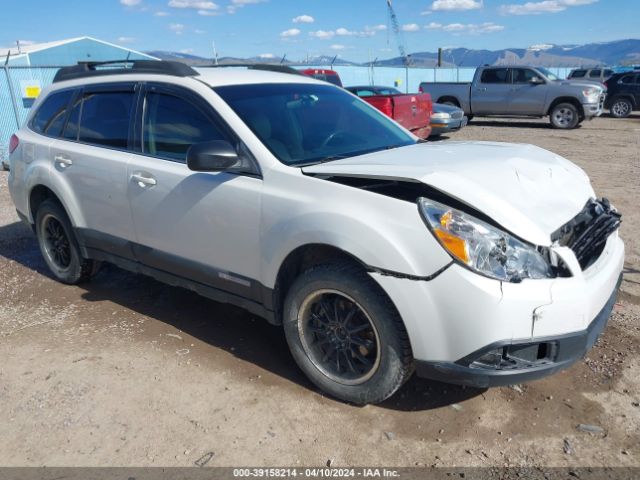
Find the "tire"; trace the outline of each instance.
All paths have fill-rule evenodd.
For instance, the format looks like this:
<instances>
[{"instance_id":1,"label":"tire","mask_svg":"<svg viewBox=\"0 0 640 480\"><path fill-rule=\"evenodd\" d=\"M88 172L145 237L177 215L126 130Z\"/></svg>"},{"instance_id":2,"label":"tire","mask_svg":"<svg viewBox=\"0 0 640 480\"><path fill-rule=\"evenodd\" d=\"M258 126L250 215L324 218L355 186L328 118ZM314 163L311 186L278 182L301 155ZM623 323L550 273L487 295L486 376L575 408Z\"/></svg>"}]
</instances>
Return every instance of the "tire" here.
<instances>
[{"instance_id":1,"label":"tire","mask_svg":"<svg viewBox=\"0 0 640 480\"><path fill-rule=\"evenodd\" d=\"M630 116L633 110L633 106L630 100L626 98L616 98L612 103L610 108L610 112L613 117L618 118L626 118Z\"/></svg>"},{"instance_id":2,"label":"tire","mask_svg":"<svg viewBox=\"0 0 640 480\"><path fill-rule=\"evenodd\" d=\"M572 103L559 103L558 105L554 106L550 113L550 122L553 128L560 129L574 129L580 122L580 115L577 108Z\"/></svg>"},{"instance_id":3,"label":"tire","mask_svg":"<svg viewBox=\"0 0 640 480\"><path fill-rule=\"evenodd\" d=\"M58 281L67 284L73 285L88 281L97 271L99 267L99 262L83 258L68 217L62 206L57 202L45 199L39 207L36 214L36 234L40 250L48 267Z\"/></svg>"},{"instance_id":4,"label":"tire","mask_svg":"<svg viewBox=\"0 0 640 480\"><path fill-rule=\"evenodd\" d=\"M283 313L283 327L290 350L297 364L314 384L322 390L335 398L355 404L379 403L393 395L413 373L413 362L408 335L396 309L381 288L362 270L348 265L326 265L313 268L302 273L294 282L286 296Z\"/></svg>"}]
</instances>

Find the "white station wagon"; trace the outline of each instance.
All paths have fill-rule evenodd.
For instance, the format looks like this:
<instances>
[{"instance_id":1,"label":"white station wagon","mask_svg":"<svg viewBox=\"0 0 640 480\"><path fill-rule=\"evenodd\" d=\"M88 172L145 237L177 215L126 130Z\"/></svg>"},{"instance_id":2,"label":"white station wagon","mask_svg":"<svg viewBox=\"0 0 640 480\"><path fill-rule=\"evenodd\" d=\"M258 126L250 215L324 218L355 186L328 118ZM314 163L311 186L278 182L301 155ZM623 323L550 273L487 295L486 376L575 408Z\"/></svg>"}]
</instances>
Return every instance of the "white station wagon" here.
<instances>
[{"instance_id":1,"label":"white station wagon","mask_svg":"<svg viewBox=\"0 0 640 480\"><path fill-rule=\"evenodd\" d=\"M195 291L216 301L233 303L282 327L295 362L319 388L339 399L360 404L380 402L392 395L412 375L483 388L530 380L563 370L584 355L607 324L621 279L625 248L617 233L621 217L606 199L597 199L585 172L567 160L535 146L484 142L425 143L358 98L336 86L269 67L193 68L170 62L136 61L124 68L87 63L61 69L54 82L39 98L26 125L11 138L9 189L20 217L34 229L45 261L57 279L70 285L88 280L103 261Z\"/></svg>"}]
</instances>

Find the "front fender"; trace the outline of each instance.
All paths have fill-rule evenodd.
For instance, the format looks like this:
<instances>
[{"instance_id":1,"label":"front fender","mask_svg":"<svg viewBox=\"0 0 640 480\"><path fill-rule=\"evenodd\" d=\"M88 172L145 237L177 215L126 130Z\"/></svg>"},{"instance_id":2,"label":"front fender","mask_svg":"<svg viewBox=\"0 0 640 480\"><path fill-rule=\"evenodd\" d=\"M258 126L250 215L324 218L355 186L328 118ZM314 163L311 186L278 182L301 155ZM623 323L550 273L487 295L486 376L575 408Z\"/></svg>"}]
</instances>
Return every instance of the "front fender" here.
<instances>
[{"instance_id":1,"label":"front fender","mask_svg":"<svg viewBox=\"0 0 640 480\"><path fill-rule=\"evenodd\" d=\"M307 178L310 195L295 195L295 201L283 197L266 198L263 207L269 211L262 217L266 220L262 227L262 253L261 280L264 286L274 287L280 267L289 254L300 247L312 244L321 244L334 247L351 255L369 267L412 277L428 277L451 262L451 258L436 241L422 221L416 204L321 180ZM317 186L322 189L331 188L331 195L313 195L313 188Z\"/></svg>"}]
</instances>

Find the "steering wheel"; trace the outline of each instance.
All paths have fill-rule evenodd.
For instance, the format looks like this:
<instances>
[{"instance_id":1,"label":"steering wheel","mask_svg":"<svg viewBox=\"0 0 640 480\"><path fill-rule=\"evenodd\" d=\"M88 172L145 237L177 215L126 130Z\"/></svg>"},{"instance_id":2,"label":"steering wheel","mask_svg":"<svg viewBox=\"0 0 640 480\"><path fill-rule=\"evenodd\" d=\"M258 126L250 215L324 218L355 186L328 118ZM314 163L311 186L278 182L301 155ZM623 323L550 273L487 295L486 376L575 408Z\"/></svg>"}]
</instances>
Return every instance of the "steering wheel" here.
<instances>
[{"instance_id":1,"label":"steering wheel","mask_svg":"<svg viewBox=\"0 0 640 480\"><path fill-rule=\"evenodd\" d=\"M348 134L349 132L345 130L336 130L327 136L323 142L322 141L321 148L323 148L328 147L331 142L337 137L341 135Z\"/></svg>"}]
</instances>

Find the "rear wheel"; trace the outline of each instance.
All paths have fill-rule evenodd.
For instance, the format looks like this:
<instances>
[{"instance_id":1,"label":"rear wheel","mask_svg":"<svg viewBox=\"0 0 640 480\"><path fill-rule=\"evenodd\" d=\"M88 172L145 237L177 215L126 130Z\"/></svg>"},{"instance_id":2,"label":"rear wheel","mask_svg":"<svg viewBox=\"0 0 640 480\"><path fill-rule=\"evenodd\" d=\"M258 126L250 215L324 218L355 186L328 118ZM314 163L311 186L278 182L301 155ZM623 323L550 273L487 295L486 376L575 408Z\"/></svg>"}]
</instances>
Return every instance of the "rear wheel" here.
<instances>
[{"instance_id":1,"label":"rear wheel","mask_svg":"<svg viewBox=\"0 0 640 480\"><path fill-rule=\"evenodd\" d=\"M550 115L550 122L553 127L559 129L573 129L580 123L580 116L577 108L573 104L567 103L561 103L552 108Z\"/></svg>"},{"instance_id":2,"label":"rear wheel","mask_svg":"<svg viewBox=\"0 0 640 480\"><path fill-rule=\"evenodd\" d=\"M610 110L611 115L616 118L625 118L631 115L633 108L631 101L625 98L616 98L611 105Z\"/></svg>"},{"instance_id":3,"label":"rear wheel","mask_svg":"<svg viewBox=\"0 0 640 480\"><path fill-rule=\"evenodd\" d=\"M301 274L291 287L285 301L283 316L284 331L292 354L297 363L314 384L336 398L357 404L378 403L391 396L412 374L412 359L408 336L396 310L379 286L364 272L350 266L328 265L314 268Z\"/></svg>"},{"instance_id":4,"label":"rear wheel","mask_svg":"<svg viewBox=\"0 0 640 480\"><path fill-rule=\"evenodd\" d=\"M81 254L68 217L60 204L51 200L45 200L38 208L36 216L36 234L41 252L47 265L57 280L67 284L77 284L88 280L97 270L99 263L91 260L84 259Z\"/></svg>"}]
</instances>

